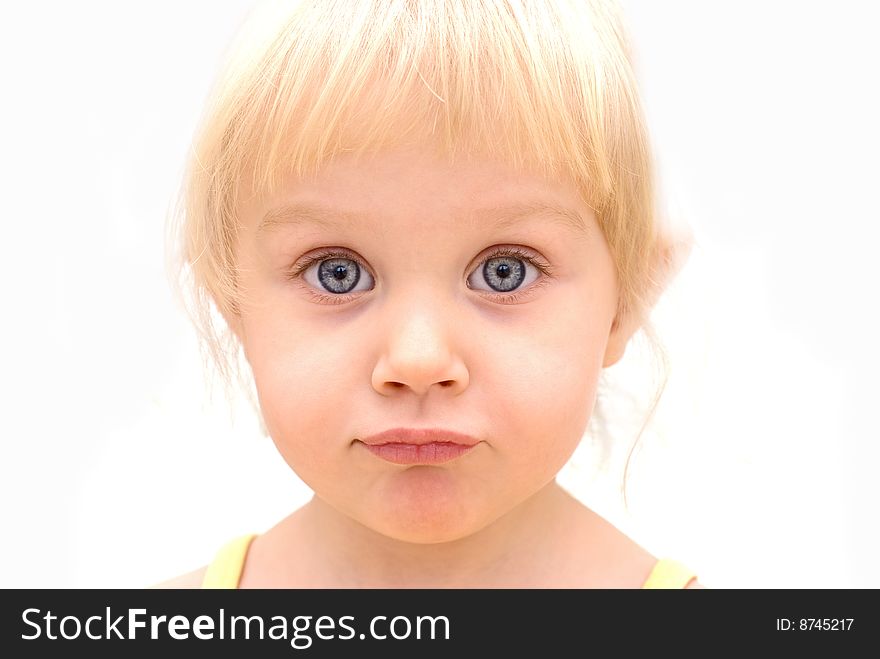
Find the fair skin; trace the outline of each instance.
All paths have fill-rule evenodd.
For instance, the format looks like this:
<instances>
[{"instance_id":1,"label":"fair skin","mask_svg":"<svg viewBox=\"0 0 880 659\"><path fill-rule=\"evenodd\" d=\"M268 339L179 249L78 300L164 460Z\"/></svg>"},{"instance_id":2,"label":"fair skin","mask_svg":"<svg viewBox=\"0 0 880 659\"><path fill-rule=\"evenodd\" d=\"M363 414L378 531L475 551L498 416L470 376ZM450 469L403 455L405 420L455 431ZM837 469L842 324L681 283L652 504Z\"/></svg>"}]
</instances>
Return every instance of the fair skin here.
<instances>
[{"instance_id":1,"label":"fair skin","mask_svg":"<svg viewBox=\"0 0 880 659\"><path fill-rule=\"evenodd\" d=\"M426 150L400 148L373 154L367 164L340 158L307 183L290 179L272 197L245 196L236 253L243 300L239 315L227 318L241 342L253 373L266 426L282 457L315 494L311 501L253 541L240 587L640 587L656 559L563 490L554 479L582 438L592 409L600 370L619 361L634 328L617 314L617 285L612 257L593 212L567 180L551 181L479 158L449 165ZM453 429L480 440L470 452L440 465L393 465L370 452L356 438L396 427ZM343 295L326 289L317 261L298 277L290 276L295 266L327 249L345 252L331 259L348 274ZM480 209L534 203L553 205L581 217L585 226L575 229L548 212L513 219L512 210L486 214ZM269 211L295 205L328 208L347 215L327 224L287 221ZM515 247L549 269L547 274L521 256L492 256L498 249ZM176 587L200 584L202 569L162 585ZM499 281L516 287L498 291Z\"/></svg>"}]
</instances>

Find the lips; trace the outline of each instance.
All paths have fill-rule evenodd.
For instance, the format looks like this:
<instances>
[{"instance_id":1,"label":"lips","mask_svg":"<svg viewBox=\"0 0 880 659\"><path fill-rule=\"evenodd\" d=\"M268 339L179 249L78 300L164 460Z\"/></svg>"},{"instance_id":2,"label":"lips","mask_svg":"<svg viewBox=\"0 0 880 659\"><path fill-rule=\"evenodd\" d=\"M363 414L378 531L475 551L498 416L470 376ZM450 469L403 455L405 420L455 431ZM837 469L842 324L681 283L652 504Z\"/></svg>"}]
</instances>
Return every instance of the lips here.
<instances>
[{"instance_id":1,"label":"lips","mask_svg":"<svg viewBox=\"0 0 880 659\"><path fill-rule=\"evenodd\" d=\"M395 464L423 465L439 464L451 461L473 450L480 440L465 434L443 429L421 429L393 428L377 434L358 438L370 452L382 459Z\"/></svg>"},{"instance_id":2,"label":"lips","mask_svg":"<svg viewBox=\"0 0 880 659\"><path fill-rule=\"evenodd\" d=\"M443 429L419 429L393 428L374 435L358 438L364 444L376 446L392 443L415 445L423 445L433 443L451 443L463 446L472 446L478 443L478 439L465 434Z\"/></svg>"}]
</instances>

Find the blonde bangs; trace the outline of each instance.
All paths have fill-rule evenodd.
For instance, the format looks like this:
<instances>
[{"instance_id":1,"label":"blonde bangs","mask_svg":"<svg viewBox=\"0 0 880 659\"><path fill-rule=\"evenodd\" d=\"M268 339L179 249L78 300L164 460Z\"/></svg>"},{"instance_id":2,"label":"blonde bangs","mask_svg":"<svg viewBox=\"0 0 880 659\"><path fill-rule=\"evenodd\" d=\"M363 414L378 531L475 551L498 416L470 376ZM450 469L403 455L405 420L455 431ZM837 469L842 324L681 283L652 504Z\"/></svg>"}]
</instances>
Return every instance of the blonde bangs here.
<instances>
[{"instance_id":1,"label":"blonde bangs","mask_svg":"<svg viewBox=\"0 0 880 659\"><path fill-rule=\"evenodd\" d=\"M269 14L259 14L242 34L217 104L225 116L220 168L236 170L245 159L255 165L255 190L270 192L284 172L304 178L317 173L325 162L342 153L361 154L404 142L430 140L452 158L465 147L520 167L530 161L551 174L574 167L595 193L607 195L614 186L614 161L620 157L622 126L638 127L638 110L629 91L633 86L618 30L604 17L598 21L597 11L608 7L584 2L478 2L423 0L282 3L289 10L279 18L279 3L271 3Z\"/></svg>"}]
</instances>

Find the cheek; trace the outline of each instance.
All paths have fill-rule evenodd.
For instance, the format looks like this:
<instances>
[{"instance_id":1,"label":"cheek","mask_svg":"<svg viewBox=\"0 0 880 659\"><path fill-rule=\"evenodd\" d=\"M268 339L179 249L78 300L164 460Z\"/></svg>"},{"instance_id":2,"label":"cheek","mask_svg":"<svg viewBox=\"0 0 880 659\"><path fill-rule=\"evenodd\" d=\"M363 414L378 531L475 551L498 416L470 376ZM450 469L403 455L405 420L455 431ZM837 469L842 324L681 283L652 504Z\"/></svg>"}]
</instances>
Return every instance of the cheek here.
<instances>
[{"instance_id":1,"label":"cheek","mask_svg":"<svg viewBox=\"0 0 880 659\"><path fill-rule=\"evenodd\" d=\"M492 416L505 424L507 435L513 438L520 437L529 445L518 447L527 460L555 464L565 460L576 447L586 429L594 401L607 337L588 309L570 309L554 315L555 323L538 322L518 332L515 341L493 343L485 358L493 381L489 386L495 392Z\"/></svg>"},{"instance_id":2,"label":"cheek","mask_svg":"<svg viewBox=\"0 0 880 659\"><path fill-rule=\"evenodd\" d=\"M250 324L247 338L248 358L255 380L260 406L267 429L285 458L308 464L315 464L326 458L326 451L319 450L331 429L327 420L337 418L350 400L352 361L347 357L353 347L338 343L343 337L329 343L315 340L306 328L289 321L264 318Z\"/></svg>"}]
</instances>

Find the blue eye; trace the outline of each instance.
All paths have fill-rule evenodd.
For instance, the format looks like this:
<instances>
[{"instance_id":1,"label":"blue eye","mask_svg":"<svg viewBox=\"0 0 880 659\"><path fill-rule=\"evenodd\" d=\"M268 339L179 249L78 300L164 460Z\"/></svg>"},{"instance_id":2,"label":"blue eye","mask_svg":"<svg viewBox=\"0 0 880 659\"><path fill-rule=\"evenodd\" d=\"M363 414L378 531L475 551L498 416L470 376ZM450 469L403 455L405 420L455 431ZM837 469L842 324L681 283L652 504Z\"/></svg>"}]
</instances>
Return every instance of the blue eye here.
<instances>
[{"instance_id":1,"label":"blue eye","mask_svg":"<svg viewBox=\"0 0 880 659\"><path fill-rule=\"evenodd\" d=\"M355 260L344 258L334 258L319 262L318 278L322 286L330 292L341 294L348 293L360 281L361 269Z\"/></svg>"},{"instance_id":2,"label":"blue eye","mask_svg":"<svg viewBox=\"0 0 880 659\"><path fill-rule=\"evenodd\" d=\"M525 279L526 267L523 261L509 256L490 258L485 262L482 271L483 277L493 290L500 292L508 292L519 287Z\"/></svg>"},{"instance_id":3,"label":"blue eye","mask_svg":"<svg viewBox=\"0 0 880 659\"><path fill-rule=\"evenodd\" d=\"M345 296L355 292L361 292L372 289L372 278L369 273L357 259L342 252L332 251L317 254L308 258L287 275L291 279L302 278L308 285L306 290L323 301L345 301ZM353 290L363 279L368 285L360 291ZM328 296L319 292L322 290L332 294Z\"/></svg>"},{"instance_id":4,"label":"blue eye","mask_svg":"<svg viewBox=\"0 0 880 659\"><path fill-rule=\"evenodd\" d=\"M519 299L523 295L531 292L548 281L548 277L551 273L549 264L544 262L537 256L520 247L501 247L492 252L482 264L468 279L467 283L469 288L482 291L513 294L496 296L501 302L511 302ZM479 280L486 282L490 289L475 286ZM529 286L538 279L536 286Z\"/></svg>"}]
</instances>

